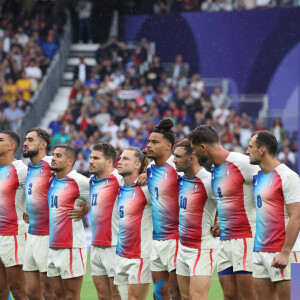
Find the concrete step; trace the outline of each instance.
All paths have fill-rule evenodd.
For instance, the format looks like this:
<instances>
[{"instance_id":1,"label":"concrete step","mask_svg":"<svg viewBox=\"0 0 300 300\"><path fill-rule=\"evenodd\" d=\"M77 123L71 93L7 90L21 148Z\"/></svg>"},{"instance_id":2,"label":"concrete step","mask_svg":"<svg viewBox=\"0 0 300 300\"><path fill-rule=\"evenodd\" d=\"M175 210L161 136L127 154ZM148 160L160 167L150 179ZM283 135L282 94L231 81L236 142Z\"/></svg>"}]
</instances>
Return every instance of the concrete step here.
<instances>
[{"instance_id":1,"label":"concrete step","mask_svg":"<svg viewBox=\"0 0 300 300\"><path fill-rule=\"evenodd\" d=\"M73 80L74 75L73 72L64 72L63 76L63 80Z\"/></svg>"},{"instance_id":2,"label":"concrete step","mask_svg":"<svg viewBox=\"0 0 300 300\"><path fill-rule=\"evenodd\" d=\"M99 49L100 45L101 44L92 44L82 43L80 44L72 44L70 50L71 51L76 51L78 52L82 51L87 52L95 52Z\"/></svg>"},{"instance_id":3,"label":"concrete step","mask_svg":"<svg viewBox=\"0 0 300 300\"><path fill-rule=\"evenodd\" d=\"M80 61L78 57L74 57L72 58L68 58L67 63L67 65L75 66L79 64ZM97 64L96 59L94 58L85 58L85 63L88 65L92 66L96 66Z\"/></svg>"}]
</instances>

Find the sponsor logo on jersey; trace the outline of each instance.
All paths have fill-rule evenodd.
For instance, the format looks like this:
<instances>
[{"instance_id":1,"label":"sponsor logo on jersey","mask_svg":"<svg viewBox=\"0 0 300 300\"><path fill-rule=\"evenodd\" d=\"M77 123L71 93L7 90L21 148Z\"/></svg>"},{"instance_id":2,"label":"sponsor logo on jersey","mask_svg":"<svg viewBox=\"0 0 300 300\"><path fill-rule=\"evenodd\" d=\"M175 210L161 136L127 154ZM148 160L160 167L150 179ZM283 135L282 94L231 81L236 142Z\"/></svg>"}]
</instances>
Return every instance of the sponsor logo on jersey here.
<instances>
[{"instance_id":1,"label":"sponsor logo on jersey","mask_svg":"<svg viewBox=\"0 0 300 300\"><path fill-rule=\"evenodd\" d=\"M197 192L198 188L198 184L195 184L193 190L195 192Z\"/></svg>"}]
</instances>

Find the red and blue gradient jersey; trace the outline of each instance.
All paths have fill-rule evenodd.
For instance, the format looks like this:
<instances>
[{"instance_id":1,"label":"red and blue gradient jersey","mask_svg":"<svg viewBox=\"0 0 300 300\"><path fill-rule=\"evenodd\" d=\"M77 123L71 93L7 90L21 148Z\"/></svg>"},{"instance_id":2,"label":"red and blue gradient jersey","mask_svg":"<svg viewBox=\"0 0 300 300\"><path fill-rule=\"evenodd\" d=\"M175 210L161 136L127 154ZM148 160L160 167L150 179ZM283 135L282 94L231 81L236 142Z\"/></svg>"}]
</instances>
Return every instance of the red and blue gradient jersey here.
<instances>
[{"instance_id":1,"label":"red and blue gradient jersey","mask_svg":"<svg viewBox=\"0 0 300 300\"><path fill-rule=\"evenodd\" d=\"M178 174L174 166L173 159L173 155L172 155L162 167L157 167L153 161L147 168L148 188L151 196L153 223L153 239L157 240L179 239L178 227L179 223L179 215L178 194L179 190L178 183Z\"/></svg>"},{"instance_id":2,"label":"red and blue gradient jersey","mask_svg":"<svg viewBox=\"0 0 300 300\"><path fill-rule=\"evenodd\" d=\"M95 175L90 179L90 205L91 209L90 213L91 217L92 237L92 244L99 246L114 246L117 244L118 226L118 222L117 199L119 187L122 178L115 169L109 176L99 179L97 179Z\"/></svg>"},{"instance_id":3,"label":"red and blue gradient jersey","mask_svg":"<svg viewBox=\"0 0 300 300\"><path fill-rule=\"evenodd\" d=\"M280 252L284 243L286 235L286 228L289 221L289 217L285 206L292 203L300 202L300 183L299 176L285 165L281 164L275 168L273 172L265 174L260 170L253 178L253 191L256 204L257 221L256 224L256 232L254 246L254 251L263 252ZM300 242L297 240L292 251L300 251Z\"/></svg>"},{"instance_id":4,"label":"red and blue gradient jersey","mask_svg":"<svg viewBox=\"0 0 300 300\"><path fill-rule=\"evenodd\" d=\"M6 166L0 166L0 235L8 236L21 234L26 233L27 227L23 219L23 215L26 206L24 189L26 176L27 172L27 167L21 160L17 160Z\"/></svg>"},{"instance_id":5,"label":"red and blue gradient jersey","mask_svg":"<svg viewBox=\"0 0 300 300\"><path fill-rule=\"evenodd\" d=\"M252 191L253 187L252 183L253 175L258 173L259 168L250 164L249 157L239 153L231 152L228 156L223 164L217 167L213 166L212 171L212 190L217 200L217 207L221 232L220 239L225 240L254 237L255 232L255 219L256 221L255 205Z\"/></svg>"},{"instance_id":6,"label":"red and blue gradient jersey","mask_svg":"<svg viewBox=\"0 0 300 300\"><path fill-rule=\"evenodd\" d=\"M212 194L211 185L211 174L203 168L196 174L195 178L189 179L184 176L179 176L179 229L180 241L183 246L200 249L209 249L214 248L215 241L210 231L214 224L216 213L216 200Z\"/></svg>"},{"instance_id":7,"label":"red and blue gradient jersey","mask_svg":"<svg viewBox=\"0 0 300 300\"><path fill-rule=\"evenodd\" d=\"M29 228L28 233L36 235L49 235L49 210L47 197L49 188L49 182L51 178L50 170L50 166L52 157L46 155L41 161L34 165L29 162L27 175L25 183L26 209L29 215Z\"/></svg>"},{"instance_id":8,"label":"red and blue gradient jersey","mask_svg":"<svg viewBox=\"0 0 300 300\"><path fill-rule=\"evenodd\" d=\"M67 176L61 179L54 177L50 180L50 186L48 194L49 216L49 230L50 248L85 248L87 245L82 220L76 222L68 217L68 212L76 207L75 205L80 202L89 202L89 179L75 171L71 171Z\"/></svg>"},{"instance_id":9,"label":"red and blue gradient jersey","mask_svg":"<svg viewBox=\"0 0 300 300\"><path fill-rule=\"evenodd\" d=\"M130 258L146 258L150 257L150 253L152 238L151 239L152 231L152 224L151 201L150 195L146 186L138 186L134 183L132 186L120 186L118 201L119 225L118 241L117 244L116 253L120 256Z\"/></svg>"}]
</instances>

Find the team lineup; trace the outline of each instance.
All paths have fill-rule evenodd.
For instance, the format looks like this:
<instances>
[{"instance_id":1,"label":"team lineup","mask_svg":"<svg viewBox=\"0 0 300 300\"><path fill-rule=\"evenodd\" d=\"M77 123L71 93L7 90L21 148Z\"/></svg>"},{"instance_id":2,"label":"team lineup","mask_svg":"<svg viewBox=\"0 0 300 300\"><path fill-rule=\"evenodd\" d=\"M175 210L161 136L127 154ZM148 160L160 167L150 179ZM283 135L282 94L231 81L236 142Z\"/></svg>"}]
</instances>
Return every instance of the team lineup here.
<instances>
[{"instance_id":1,"label":"team lineup","mask_svg":"<svg viewBox=\"0 0 300 300\"><path fill-rule=\"evenodd\" d=\"M90 212L92 235L90 262L91 273L99 299L146 299L152 281L154 286L153 299L193 300L207 299L213 271L216 267L225 300L251 299L268 300L290 299L291 263L300 260L300 243L297 238L300 230L300 181L298 175L276 159L277 141L273 134L267 131L254 132L247 148L247 155L227 151L220 143L218 133L213 127L204 125L196 128L185 138L175 143L172 120L164 119L152 130L145 151L131 146L122 152L117 163L117 152L110 143L97 143L93 146L89 161L90 179L72 170L77 158L77 150L69 145L57 145L51 156L46 155L51 136L45 130L35 127L27 132L23 145L23 156L30 159L28 166L13 157L20 144L20 137L12 131L0 131L0 300L8 299L10 290L16 300L80 299L80 293L87 262L87 245L82 218ZM201 165L209 161L213 165L210 173Z\"/></svg>"}]
</instances>

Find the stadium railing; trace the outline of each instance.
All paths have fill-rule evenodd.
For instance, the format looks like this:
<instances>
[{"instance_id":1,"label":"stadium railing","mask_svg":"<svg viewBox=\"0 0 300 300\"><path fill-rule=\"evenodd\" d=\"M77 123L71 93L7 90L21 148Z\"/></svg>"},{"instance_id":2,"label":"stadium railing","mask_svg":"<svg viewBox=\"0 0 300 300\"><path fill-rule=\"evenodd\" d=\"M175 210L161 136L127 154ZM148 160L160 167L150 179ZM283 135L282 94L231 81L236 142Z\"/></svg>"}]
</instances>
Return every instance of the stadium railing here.
<instances>
[{"instance_id":1,"label":"stadium railing","mask_svg":"<svg viewBox=\"0 0 300 300\"><path fill-rule=\"evenodd\" d=\"M30 109L25 113L24 119L20 122L18 127L16 131L20 135L21 139L25 137L27 130L38 125L41 121L53 98L55 94L61 83L62 78L64 69L66 64L70 49L72 37L72 33L71 20L69 11L66 11L67 17L66 24L64 25L63 34L60 40L59 47L59 52L53 59L47 71L47 72L34 95L33 96L30 101L31 105ZM16 157L20 158L22 151L21 146L16 153Z\"/></svg>"}]
</instances>

